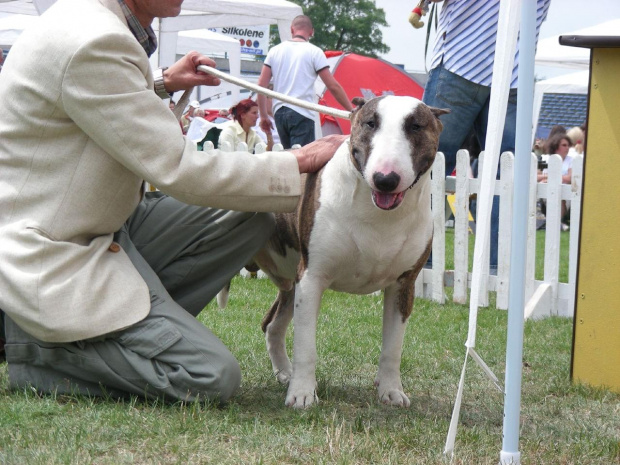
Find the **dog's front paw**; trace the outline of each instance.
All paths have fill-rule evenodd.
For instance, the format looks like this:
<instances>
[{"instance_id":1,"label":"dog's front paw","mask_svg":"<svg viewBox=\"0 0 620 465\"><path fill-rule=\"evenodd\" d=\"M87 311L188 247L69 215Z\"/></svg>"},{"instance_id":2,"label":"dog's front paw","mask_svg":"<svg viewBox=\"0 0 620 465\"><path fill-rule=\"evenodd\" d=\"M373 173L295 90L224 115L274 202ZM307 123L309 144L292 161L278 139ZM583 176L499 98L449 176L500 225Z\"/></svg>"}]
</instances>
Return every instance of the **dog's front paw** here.
<instances>
[{"instance_id":1,"label":"dog's front paw","mask_svg":"<svg viewBox=\"0 0 620 465\"><path fill-rule=\"evenodd\" d=\"M410 401L409 399L402 390L394 389L392 390L387 390L380 394L380 400L383 404L400 407L410 407Z\"/></svg>"},{"instance_id":2,"label":"dog's front paw","mask_svg":"<svg viewBox=\"0 0 620 465\"><path fill-rule=\"evenodd\" d=\"M290 382L292 375L292 366L290 362L289 362L287 367L285 368L275 369L274 372L278 381L282 384L287 384Z\"/></svg>"},{"instance_id":3,"label":"dog's front paw","mask_svg":"<svg viewBox=\"0 0 620 465\"><path fill-rule=\"evenodd\" d=\"M375 383L378 389L378 393L380 402L386 405L401 407L410 407L410 400L404 392L401 384L399 383L395 384L376 382Z\"/></svg>"},{"instance_id":4,"label":"dog's front paw","mask_svg":"<svg viewBox=\"0 0 620 465\"><path fill-rule=\"evenodd\" d=\"M318 397L315 389L309 389L303 386L295 387L293 381L289 386L285 402L285 406L300 409L308 408L316 402L318 404Z\"/></svg>"}]
</instances>

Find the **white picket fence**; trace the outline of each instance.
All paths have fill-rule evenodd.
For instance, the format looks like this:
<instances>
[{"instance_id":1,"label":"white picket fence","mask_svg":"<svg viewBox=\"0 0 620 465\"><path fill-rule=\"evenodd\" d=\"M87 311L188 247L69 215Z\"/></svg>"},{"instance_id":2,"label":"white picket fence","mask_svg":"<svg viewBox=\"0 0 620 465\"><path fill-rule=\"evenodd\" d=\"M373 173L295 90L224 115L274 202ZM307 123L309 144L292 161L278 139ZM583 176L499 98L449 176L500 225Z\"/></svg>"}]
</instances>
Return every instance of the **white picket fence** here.
<instances>
[{"instance_id":1,"label":"white picket fence","mask_svg":"<svg viewBox=\"0 0 620 465\"><path fill-rule=\"evenodd\" d=\"M539 318L553 315L570 317L574 315L577 250L580 218L583 164L583 156L575 157L572 164L572 184L561 184L562 158L558 155L550 156L548 162L548 179L546 183L537 183L537 159L532 153L530 191L522 194L529 196L528 234L526 256L526 305L524 318ZM447 297L446 288L453 288L452 301L466 305L471 287L471 276L469 258L469 201L471 196L479 191L479 179L470 178L470 159L467 151L462 150L457 153L456 177L445 177L445 160L442 153L438 153L432 168L432 204L434 223L434 235L432 249L432 269L423 269L415 284L416 297L428 298L440 303L445 303ZM496 181L495 192L500 198L500 209L497 275L490 275L488 270L489 250L484 252L486 266L483 266L481 293L479 301L482 306L488 306L490 292L496 292L496 309L507 309L508 305L512 220L514 155L508 152L501 155L501 166L500 179ZM538 199L546 199L546 226L544 256L544 280L535 280L536 234L536 206ZM570 201L569 271L567 283L559 281L561 214L561 204L563 200ZM447 194L455 194L454 231L454 270L446 270L446 224L451 210L445 207ZM263 153L266 149L264 144L257 144L255 153ZM479 172L481 174L485 156L483 152L479 158ZM246 143L240 143L235 150L248 150ZM220 148L225 151L232 151L232 147L225 143ZM212 148L211 142L206 142L204 150ZM277 144L273 150L282 150L281 144Z\"/></svg>"},{"instance_id":2,"label":"white picket fence","mask_svg":"<svg viewBox=\"0 0 620 465\"><path fill-rule=\"evenodd\" d=\"M231 152L235 150L240 151L248 151L248 145L244 142L239 143L236 148L233 148L229 142L224 142L217 147L223 151ZM266 144L260 143L255 145L254 152L258 154L266 152ZM203 149L204 151L208 150L212 150L214 147L213 143L209 141L204 143ZM278 143L273 145L272 151L283 151L283 145Z\"/></svg>"},{"instance_id":3,"label":"white picket fence","mask_svg":"<svg viewBox=\"0 0 620 465\"><path fill-rule=\"evenodd\" d=\"M577 250L581 204L583 156L574 157L572 168L572 183L568 185L561 182L562 161L559 155L550 156L548 163L548 183L537 183L537 159L532 153L530 191L522 195L529 195L529 208L526 259L526 307L524 311L525 318L537 318L554 315L570 317L574 315ZM472 274L469 270L469 230L468 211L470 195L478 193L480 181L469 177L469 156L466 150L457 152L456 176L444 178L445 164L443 154L438 153L433 167L432 196L432 205L434 220L434 235L432 253L432 269L423 269L416 282L416 296L429 298L443 304L446 299L445 287L453 288L452 301L467 304ZM514 158L513 153L503 153L501 157L500 179L496 181L495 192L500 198L500 210L497 276L489 275L488 264L489 250L484 253L486 266L483 266L480 302L482 306L488 306L490 292L496 292L496 308L507 309L509 287ZM570 201L569 275L567 284L559 281L561 214L561 200ZM536 206L538 198L547 199L544 257L544 280L535 280L536 235ZM455 193L454 238L454 270L446 270L445 264L446 250L446 194ZM480 154L478 173L482 172L485 154Z\"/></svg>"}]
</instances>

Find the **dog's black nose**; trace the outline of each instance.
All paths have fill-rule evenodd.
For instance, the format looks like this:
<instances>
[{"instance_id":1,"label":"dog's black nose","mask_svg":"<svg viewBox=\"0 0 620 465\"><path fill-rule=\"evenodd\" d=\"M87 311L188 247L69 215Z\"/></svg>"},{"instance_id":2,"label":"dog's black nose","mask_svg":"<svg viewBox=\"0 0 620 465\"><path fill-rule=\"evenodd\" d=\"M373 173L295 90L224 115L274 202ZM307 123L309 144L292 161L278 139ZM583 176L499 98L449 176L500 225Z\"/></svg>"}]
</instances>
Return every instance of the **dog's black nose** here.
<instances>
[{"instance_id":1,"label":"dog's black nose","mask_svg":"<svg viewBox=\"0 0 620 465\"><path fill-rule=\"evenodd\" d=\"M375 186L379 191L386 192L390 192L397 188L400 181L400 176L393 171L386 175L380 172L375 172L373 176L373 181Z\"/></svg>"}]
</instances>

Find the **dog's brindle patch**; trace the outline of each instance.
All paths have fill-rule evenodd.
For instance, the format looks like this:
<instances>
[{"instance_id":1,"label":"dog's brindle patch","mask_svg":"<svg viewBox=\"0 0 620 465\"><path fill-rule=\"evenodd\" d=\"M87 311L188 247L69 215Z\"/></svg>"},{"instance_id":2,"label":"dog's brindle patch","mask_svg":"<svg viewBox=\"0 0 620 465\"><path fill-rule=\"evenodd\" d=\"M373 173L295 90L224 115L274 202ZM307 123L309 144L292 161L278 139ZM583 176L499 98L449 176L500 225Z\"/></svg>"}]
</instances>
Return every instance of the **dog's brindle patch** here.
<instances>
[{"instance_id":1,"label":"dog's brindle patch","mask_svg":"<svg viewBox=\"0 0 620 465\"><path fill-rule=\"evenodd\" d=\"M263 318L261 325L261 330L265 333L269 324L270 324L281 309L290 305L294 299L294 288L286 291L280 291L279 296L273 303L269 310Z\"/></svg>"},{"instance_id":2,"label":"dog's brindle patch","mask_svg":"<svg viewBox=\"0 0 620 465\"><path fill-rule=\"evenodd\" d=\"M307 174L304 190L298 213L298 219L297 223L299 228L299 234L301 245L301 257L296 278L296 283L300 280L304 270L308 267L309 259L308 247L311 232L314 226L314 214L319 208L320 204L319 200L320 194L320 174L322 168L319 172Z\"/></svg>"},{"instance_id":3,"label":"dog's brindle patch","mask_svg":"<svg viewBox=\"0 0 620 465\"><path fill-rule=\"evenodd\" d=\"M432 237L429 241L425 250L411 270L407 271L400 276L397 280L401 290L398 296L396 305L402 316L403 323L409 319L413 309L414 297L414 293L413 289L418 275L427 261L432 249Z\"/></svg>"},{"instance_id":4,"label":"dog's brindle patch","mask_svg":"<svg viewBox=\"0 0 620 465\"><path fill-rule=\"evenodd\" d=\"M300 268L297 278L299 281L299 273L303 271L307 266L309 258L307 246L314 223L314 212L319 208L320 184L320 172L302 175L302 195L296 211L292 213L281 213L275 215L276 226L274 235L272 235L268 242L268 247L284 258L287 256L287 248L294 250L301 253ZM263 265L265 260L272 261L265 256L261 256Z\"/></svg>"},{"instance_id":5,"label":"dog's brindle patch","mask_svg":"<svg viewBox=\"0 0 620 465\"><path fill-rule=\"evenodd\" d=\"M438 116L449 113L448 110L426 107L431 112L425 111L416 111L407 117L403 123L403 128L412 145L417 151L423 155L414 158L414 169L419 175L424 173L430 169L434 162L439 142L439 135L444 128ZM433 130L426 130L430 127Z\"/></svg>"},{"instance_id":6,"label":"dog's brindle patch","mask_svg":"<svg viewBox=\"0 0 620 465\"><path fill-rule=\"evenodd\" d=\"M269 241L268 246L273 250L283 257L287 257L287 248L289 248L299 252L300 248L299 239L296 222L292 214L276 214L275 219L276 225L275 230L276 234L272 235Z\"/></svg>"},{"instance_id":7,"label":"dog's brindle patch","mask_svg":"<svg viewBox=\"0 0 620 465\"><path fill-rule=\"evenodd\" d=\"M352 114L351 128L351 140L350 144L351 150L351 160L356 169L363 175L363 171L367 158L370 153L371 141L375 131L380 126L381 120L376 109L381 98L377 98L372 100L367 104L364 99L356 97L352 102L357 106ZM369 150L362 150L361 147L365 147ZM362 128L356 130L353 128Z\"/></svg>"}]
</instances>

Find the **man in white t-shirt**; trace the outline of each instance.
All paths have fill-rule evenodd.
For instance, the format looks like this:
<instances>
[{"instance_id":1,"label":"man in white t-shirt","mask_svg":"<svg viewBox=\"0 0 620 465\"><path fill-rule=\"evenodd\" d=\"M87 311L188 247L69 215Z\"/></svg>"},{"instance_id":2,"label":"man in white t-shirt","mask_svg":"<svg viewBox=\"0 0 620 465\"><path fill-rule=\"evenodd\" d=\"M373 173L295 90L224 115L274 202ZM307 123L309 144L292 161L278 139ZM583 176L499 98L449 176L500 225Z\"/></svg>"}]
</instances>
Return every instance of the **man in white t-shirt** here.
<instances>
[{"instance_id":1,"label":"man in white t-shirt","mask_svg":"<svg viewBox=\"0 0 620 465\"><path fill-rule=\"evenodd\" d=\"M314 33L311 19L303 14L293 19L291 26L292 39L281 43L270 50L265 60L258 82L261 87L267 87L273 78L274 91L312 103L316 103L314 85L317 75L321 78L327 88L345 109L351 111L353 107L345 91L330 72L327 60L322 50L308 42ZM305 109L274 99L273 110L277 130L285 150L296 144L305 145L315 140L314 116L312 111ZM267 134L274 128L269 118L266 97L259 94L258 99L260 114L260 126Z\"/></svg>"}]
</instances>

